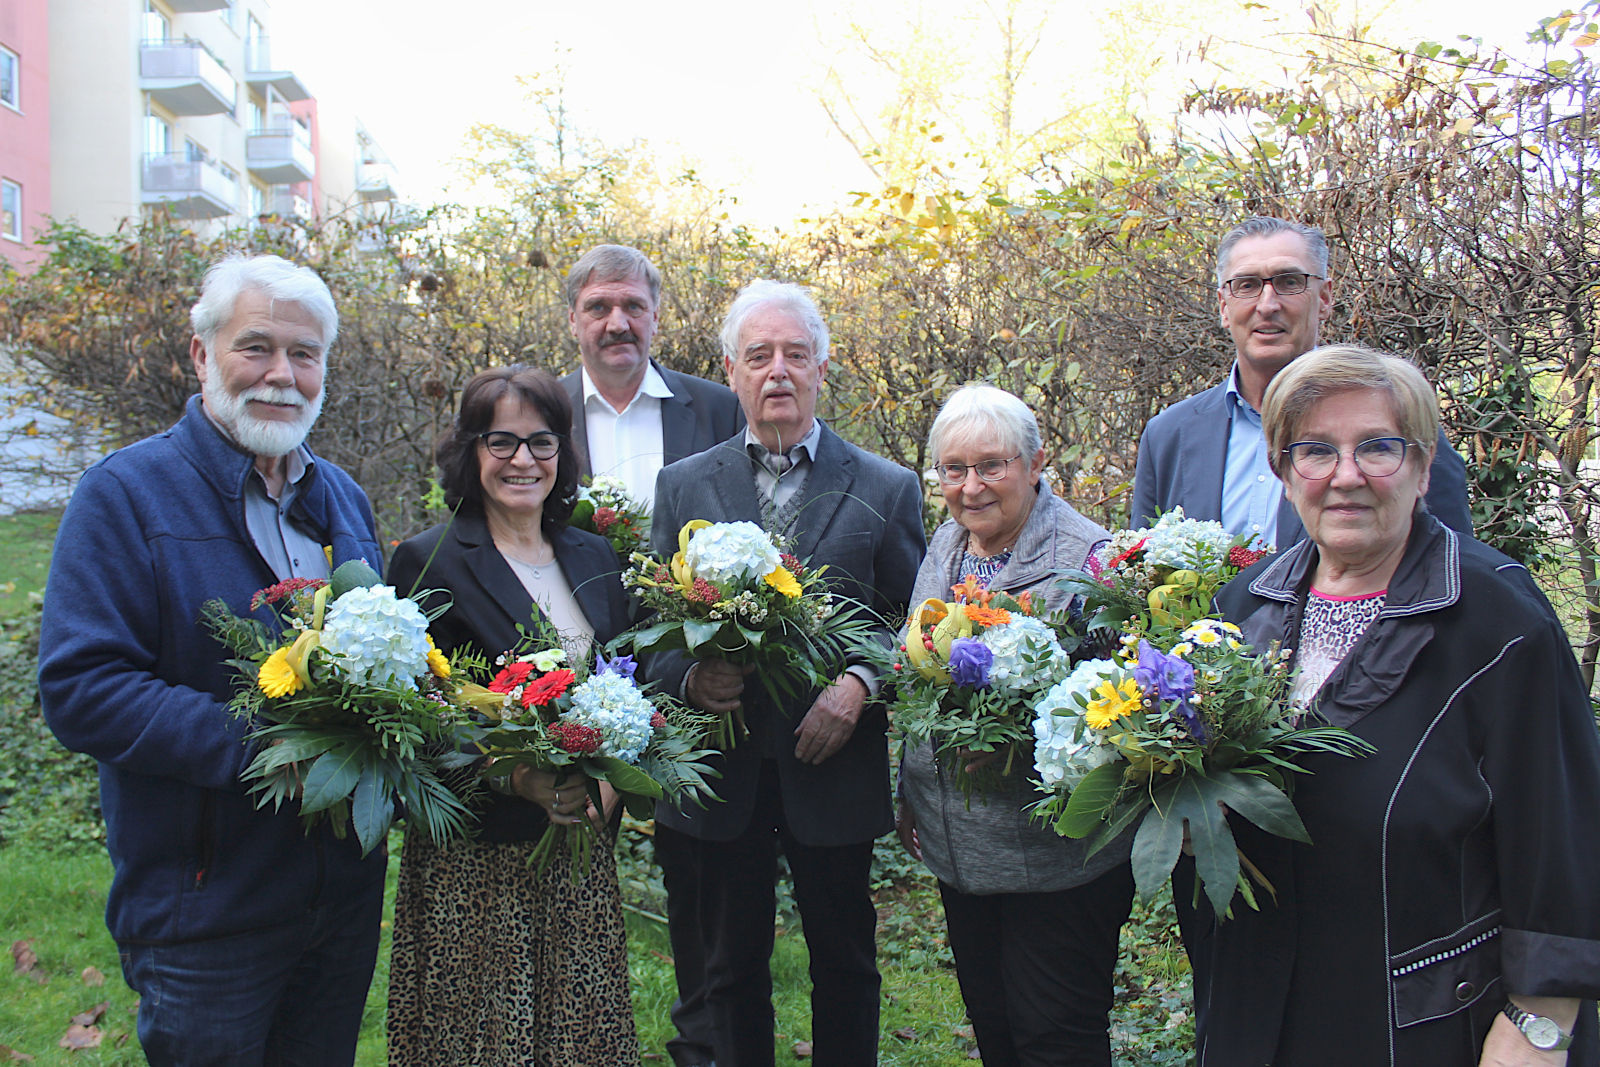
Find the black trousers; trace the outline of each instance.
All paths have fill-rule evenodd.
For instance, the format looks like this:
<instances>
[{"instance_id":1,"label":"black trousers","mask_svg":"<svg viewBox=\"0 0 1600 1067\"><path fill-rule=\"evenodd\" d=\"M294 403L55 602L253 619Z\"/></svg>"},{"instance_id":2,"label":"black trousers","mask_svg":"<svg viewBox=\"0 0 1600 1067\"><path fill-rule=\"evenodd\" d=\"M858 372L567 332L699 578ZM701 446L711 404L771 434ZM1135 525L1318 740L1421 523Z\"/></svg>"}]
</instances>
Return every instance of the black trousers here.
<instances>
[{"instance_id":1,"label":"black trousers","mask_svg":"<svg viewBox=\"0 0 1600 1067\"><path fill-rule=\"evenodd\" d=\"M808 846L797 841L787 829L774 760L764 760L752 821L738 838L725 842L694 840L693 848L699 873L700 921L706 947L707 999L713 1024L717 1067L770 1067L775 1063L770 961L774 943L777 848L781 842L791 873L810 957L813 1063L816 1067L873 1067L877 1060L880 979L875 962L876 913L870 896L871 841L832 847Z\"/></svg>"},{"instance_id":2,"label":"black trousers","mask_svg":"<svg viewBox=\"0 0 1600 1067\"><path fill-rule=\"evenodd\" d=\"M699 872L694 853L696 840L657 822L653 839L655 857L662 870L667 895L668 934L671 944L678 995L671 1008L671 1019L676 1032L665 1045L676 1067L696 1067L713 1061L713 1026L706 998L705 946L699 919Z\"/></svg>"},{"instance_id":3,"label":"black trousers","mask_svg":"<svg viewBox=\"0 0 1600 1067\"><path fill-rule=\"evenodd\" d=\"M985 1067L1109 1067L1111 1060L1108 1026L1120 930L1130 914L1134 887L1130 866L1123 864L1090 883L1056 892L967 895L940 881L940 887L960 986Z\"/></svg>"}]
</instances>

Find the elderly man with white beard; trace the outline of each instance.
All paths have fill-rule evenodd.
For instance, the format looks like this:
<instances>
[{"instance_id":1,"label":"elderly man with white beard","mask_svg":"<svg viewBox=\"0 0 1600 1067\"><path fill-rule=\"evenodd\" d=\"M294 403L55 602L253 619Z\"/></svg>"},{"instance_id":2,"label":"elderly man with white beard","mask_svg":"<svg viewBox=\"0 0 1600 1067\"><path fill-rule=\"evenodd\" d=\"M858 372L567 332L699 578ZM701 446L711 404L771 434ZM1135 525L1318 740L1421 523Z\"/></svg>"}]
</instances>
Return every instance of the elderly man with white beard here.
<instances>
[{"instance_id":1,"label":"elderly man with white beard","mask_svg":"<svg viewBox=\"0 0 1600 1067\"><path fill-rule=\"evenodd\" d=\"M351 1063L377 949L386 859L382 848L363 859L353 834L339 840L325 822L306 833L294 807L258 809L239 777L255 754L244 723L226 711L233 684L225 650L200 622L202 604L212 598L272 626L271 608L251 609L254 592L292 578L323 579L347 559L382 567L370 504L353 479L306 448L304 440L321 409L327 354L337 334L338 317L329 289L314 272L274 256L232 257L213 265L192 314L191 356L202 389L173 428L110 454L85 472L62 518L47 585L41 640L40 691L45 716L64 745L97 758L113 875L106 914L128 984L140 994L138 1035L151 1065L294 1065L342 1067Z\"/></svg>"}]
</instances>

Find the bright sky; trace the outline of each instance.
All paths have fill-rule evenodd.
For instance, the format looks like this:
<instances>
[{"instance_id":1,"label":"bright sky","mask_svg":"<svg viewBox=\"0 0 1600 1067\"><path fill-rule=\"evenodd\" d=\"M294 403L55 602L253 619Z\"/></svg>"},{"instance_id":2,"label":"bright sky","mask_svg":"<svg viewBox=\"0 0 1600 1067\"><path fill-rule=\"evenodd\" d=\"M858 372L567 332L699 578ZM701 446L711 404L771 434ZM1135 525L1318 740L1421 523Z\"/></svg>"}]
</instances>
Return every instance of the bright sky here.
<instances>
[{"instance_id":1,"label":"bright sky","mask_svg":"<svg viewBox=\"0 0 1600 1067\"><path fill-rule=\"evenodd\" d=\"M838 0L791 0L789 4L756 5L744 0L690 0L686 3L615 0L602 4L473 0L451 5L429 0L272 0L273 55L299 74L314 94L356 113L397 165L404 198L426 204L448 198L464 133L476 121L523 126L522 90L515 77L567 64L567 100L581 126L612 145L645 139L657 156L693 158L705 183L734 192L749 219L773 223L794 219L809 206L833 206L851 190L875 187L871 176L829 124L811 89L843 19ZM1556 13L1560 0L1527 8L1497 0L1397 0L1408 5L1416 39L1447 40L1462 32L1509 44L1519 42L1540 12ZM1055 48L1093 31L1095 0L1061 0L1052 19ZM906 16L954 26L981 5L953 0L905 0ZM1153 26L1152 49L1170 51L1172 44ZM1070 69L1071 59L1055 57L1057 69Z\"/></svg>"}]
</instances>

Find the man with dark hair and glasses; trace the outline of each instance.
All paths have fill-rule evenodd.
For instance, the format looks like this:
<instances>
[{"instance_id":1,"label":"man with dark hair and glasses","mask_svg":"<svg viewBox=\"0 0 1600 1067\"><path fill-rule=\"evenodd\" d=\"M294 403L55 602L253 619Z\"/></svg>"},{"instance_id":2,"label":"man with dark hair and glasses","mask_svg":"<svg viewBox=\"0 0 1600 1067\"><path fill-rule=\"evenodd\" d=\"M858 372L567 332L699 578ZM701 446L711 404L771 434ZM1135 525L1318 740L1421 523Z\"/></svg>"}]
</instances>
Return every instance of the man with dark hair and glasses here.
<instances>
[{"instance_id":1,"label":"man with dark hair and glasses","mask_svg":"<svg viewBox=\"0 0 1600 1067\"><path fill-rule=\"evenodd\" d=\"M1150 523L1161 513L1181 505L1189 518L1218 521L1233 534L1252 534L1259 546L1285 548L1304 538L1304 528L1269 466L1260 413L1265 389L1283 367L1320 344L1319 331L1334 309L1327 240L1317 227L1259 215L1248 219L1225 235L1218 244L1216 276L1220 324L1234 339L1236 358L1226 381L1164 410L1149 421L1139 445L1130 524ZM1426 499L1429 509L1445 524L1462 533L1471 534L1464 463L1441 433ZM1378 459L1358 456L1358 463Z\"/></svg>"}]
</instances>

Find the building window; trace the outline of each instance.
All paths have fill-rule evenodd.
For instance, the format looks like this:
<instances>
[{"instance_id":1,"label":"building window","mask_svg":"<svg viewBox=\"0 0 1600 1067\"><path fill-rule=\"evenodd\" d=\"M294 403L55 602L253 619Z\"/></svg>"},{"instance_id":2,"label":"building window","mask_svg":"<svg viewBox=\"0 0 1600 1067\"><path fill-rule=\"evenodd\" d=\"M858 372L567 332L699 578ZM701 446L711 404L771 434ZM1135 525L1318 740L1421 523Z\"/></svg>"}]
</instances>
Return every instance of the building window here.
<instances>
[{"instance_id":1,"label":"building window","mask_svg":"<svg viewBox=\"0 0 1600 1067\"><path fill-rule=\"evenodd\" d=\"M4 47L0 47L0 103L15 109L20 109L19 96L19 71L20 63L17 55Z\"/></svg>"},{"instance_id":2,"label":"building window","mask_svg":"<svg viewBox=\"0 0 1600 1067\"><path fill-rule=\"evenodd\" d=\"M19 184L9 180L0 179L0 236L21 242L22 188Z\"/></svg>"},{"instance_id":3,"label":"building window","mask_svg":"<svg viewBox=\"0 0 1600 1067\"><path fill-rule=\"evenodd\" d=\"M146 149L148 154L155 156L166 156L173 152L173 126L156 115L146 115Z\"/></svg>"},{"instance_id":4,"label":"building window","mask_svg":"<svg viewBox=\"0 0 1600 1067\"><path fill-rule=\"evenodd\" d=\"M146 43L165 43L171 39L171 24L167 16L157 9L147 0L144 17L144 39Z\"/></svg>"}]
</instances>

